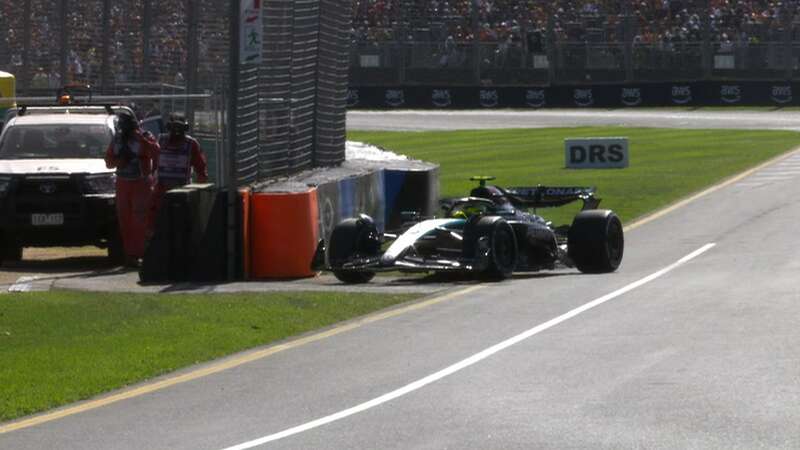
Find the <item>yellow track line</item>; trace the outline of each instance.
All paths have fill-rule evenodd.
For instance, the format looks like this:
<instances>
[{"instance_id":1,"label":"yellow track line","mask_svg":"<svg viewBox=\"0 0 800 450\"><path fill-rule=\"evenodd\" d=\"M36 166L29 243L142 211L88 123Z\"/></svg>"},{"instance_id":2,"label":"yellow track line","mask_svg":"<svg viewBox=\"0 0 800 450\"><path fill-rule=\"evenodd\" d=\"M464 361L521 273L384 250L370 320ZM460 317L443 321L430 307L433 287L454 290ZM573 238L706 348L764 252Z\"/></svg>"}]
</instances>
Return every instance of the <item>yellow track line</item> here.
<instances>
[{"instance_id":1,"label":"yellow track line","mask_svg":"<svg viewBox=\"0 0 800 450\"><path fill-rule=\"evenodd\" d=\"M363 326L448 301L471 293L481 289L482 285L476 285L396 309L374 314L336 327L325 331L260 350L249 352L190 372L151 383L102 398L92 400L59 410L0 426L0 434L6 433L35 426L47 422L88 411L121 401L150 393L176 385L194 380L259 360L283 351L299 347L359 328Z\"/></svg>"}]
</instances>

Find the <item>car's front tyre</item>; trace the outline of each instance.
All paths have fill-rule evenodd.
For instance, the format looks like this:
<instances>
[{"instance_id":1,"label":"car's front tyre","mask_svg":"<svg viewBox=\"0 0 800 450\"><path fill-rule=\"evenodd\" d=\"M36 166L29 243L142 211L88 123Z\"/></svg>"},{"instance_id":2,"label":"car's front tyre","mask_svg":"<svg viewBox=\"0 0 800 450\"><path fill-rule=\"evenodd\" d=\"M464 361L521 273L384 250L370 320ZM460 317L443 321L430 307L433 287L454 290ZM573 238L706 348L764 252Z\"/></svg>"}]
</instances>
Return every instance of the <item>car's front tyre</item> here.
<instances>
[{"instance_id":1,"label":"car's front tyre","mask_svg":"<svg viewBox=\"0 0 800 450\"><path fill-rule=\"evenodd\" d=\"M342 282L350 284L357 284L369 282L375 276L375 272L363 270L342 270L343 265L358 258L379 256L380 252L380 237L375 223L365 217L345 219L337 225L332 232L328 249L328 261L334 276Z\"/></svg>"},{"instance_id":2,"label":"car's front tyre","mask_svg":"<svg viewBox=\"0 0 800 450\"><path fill-rule=\"evenodd\" d=\"M504 219L494 216L474 216L465 224L464 239L464 256L474 260L481 258L481 240L488 251L488 261L486 267L480 274L490 280L502 280L510 277L516 265L518 251L515 233L512 228Z\"/></svg>"}]
</instances>

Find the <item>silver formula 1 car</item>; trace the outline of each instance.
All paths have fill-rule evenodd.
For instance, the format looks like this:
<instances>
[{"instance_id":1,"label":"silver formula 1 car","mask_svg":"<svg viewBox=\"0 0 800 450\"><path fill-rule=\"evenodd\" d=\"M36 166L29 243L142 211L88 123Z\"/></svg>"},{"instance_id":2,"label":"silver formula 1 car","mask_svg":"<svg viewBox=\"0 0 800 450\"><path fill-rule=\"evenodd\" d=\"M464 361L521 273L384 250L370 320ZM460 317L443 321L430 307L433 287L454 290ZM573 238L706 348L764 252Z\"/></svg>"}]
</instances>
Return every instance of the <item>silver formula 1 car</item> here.
<instances>
[{"instance_id":1,"label":"silver formula 1 car","mask_svg":"<svg viewBox=\"0 0 800 450\"><path fill-rule=\"evenodd\" d=\"M624 247L623 227L617 215L609 210L596 209L600 201L595 195L595 189L586 187L530 187L504 188L485 184L494 177L472 177L479 185L470 192L470 197L442 200L443 217L424 219L412 216L405 227L396 233L380 233L372 219L366 215L344 220L335 227L328 242L320 241L312 266L315 270L328 269L340 280L346 283L366 283L379 271L436 272L452 272L473 273L487 279L498 280L508 278L514 271L535 271L553 269L559 266L574 267L584 273L605 273L615 271L621 263ZM569 225L554 227L539 215L528 211L540 208L561 206L579 200L583 202L583 208Z\"/></svg>"}]
</instances>

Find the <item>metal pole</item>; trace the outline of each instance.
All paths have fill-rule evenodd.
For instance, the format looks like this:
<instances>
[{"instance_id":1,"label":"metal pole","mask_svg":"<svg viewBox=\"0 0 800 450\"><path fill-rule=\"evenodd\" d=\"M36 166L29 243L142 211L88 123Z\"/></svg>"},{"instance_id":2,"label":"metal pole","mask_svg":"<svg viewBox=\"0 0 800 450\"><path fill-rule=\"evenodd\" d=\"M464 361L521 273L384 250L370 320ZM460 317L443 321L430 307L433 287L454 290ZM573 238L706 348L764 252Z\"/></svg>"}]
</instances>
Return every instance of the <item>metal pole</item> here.
<instances>
[{"instance_id":1,"label":"metal pole","mask_svg":"<svg viewBox=\"0 0 800 450\"><path fill-rule=\"evenodd\" d=\"M60 41L59 70L59 75L62 82L66 79L68 60L69 45L68 38L68 4L69 0L61 0L59 4L60 36L59 35ZM48 73L51 73L50 68L48 68Z\"/></svg>"},{"instance_id":2,"label":"metal pole","mask_svg":"<svg viewBox=\"0 0 800 450\"><path fill-rule=\"evenodd\" d=\"M199 63L198 24L198 0L187 0L186 4L188 16L187 21L188 28L187 33L187 45L188 51L186 68L184 69L186 86L186 93L191 94L197 92L197 76ZM194 112L195 108L193 102L189 102L186 112L186 117L190 124L194 124Z\"/></svg>"},{"instance_id":3,"label":"metal pole","mask_svg":"<svg viewBox=\"0 0 800 450\"><path fill-rule=\"evenodd\" d=\"M237 119L240 65L240 4L241 0L229 0L230 31L229 86L227 122L228 149L228 177L227 181L228 219L227 239L228 243L228 280L233 281L236 276L236 244L237 224L236 215L238 195L238 174L236 157L237 137Z\"/></svg>"},{"instance_id":4,"label":"metal pole","mask_svg":"<svg viewBox=\"0 0 800 450\"><path fill-rule=\"evenodd\" d=\"M478 8L479 3L476 1L471 2L471 25L473 37L472 53L473 57L473 82L480 86L482 77L481 70L481 56L480 27L480 20Z\"/></svg>"},{"instance_id":5,"label":"metal pole","mask_svg":"<svg viewBox=\"0 0 800 450\"><path fill-rule=\"evenodd\" d=\"M100 85L102 93L106 93L110 83L109 76L111 72L110 63L111 29L111 0L103 0L102 11L102 34L100 80Z\"/></svg>"},{"instance_id":6,"label":"metal pole","mask_svg":"<svg viewBox=\"0 0 800 450\"><path fill-rule=\"evenodd\" d=\"M783 50L785 66L785 78L788 82L792 79L794 64L792 50L792 29L794 17L794 14L788 5L784 5L781 11L782 19L784 24L783 39Z\"/></svg>"},{"instance_id":7,"label":"metal pole","mask_svg":"<svg viewBox=\"0 0 800 450\"><path fill-rule=\"evenodd\" d=\"M626 79L627 82L632 82L634 78L633 44L634 34L632 13L629 0L623 1L623 18L624 60Z\"/></svg>"},{"instance_id":8,"label":"metal pole","mask_svg":"<svg viewBox=\"0 0 800 450\"><path fill-rule=\"evenodd\" d=\"M151 48L150 44L151 38L152 21L151 4L151 0L143 0L143 10L142 33L143 58L141 70L142 82L149 82L151 69L150 68L153 63L151 60Z\"/></svg>"},{"instance_id":9,"label":"metal pole","mask_svg":"<svg viewBox=\"0 0 800 450\"><path fill-rule=\"evenodd\" d=\"M32 0L25 0L23 7L23 39L22 64L20 77L20 91L27 91L30 86L30 47L32 38L31 31L31 6Z\"/></svg>"},{"instance_id":10,"label":"metal pole","mask_svg":"<svg viewBox=\"0 0 800 450\"><path fill-rule=\"evenodd\" d=\"M552 85L556 80L557 72L557 68L560 67L561 59L558 57L559 53L558 49L561 44L556 42L555 21L552 10L550 10L548 16L546 35L546 47L548 63L548 85Z\"/></svg>"},{"instance_id":11,"label":"metal pole","mask_svg":"<svg viewBox=\"0 0 800 450\"><path fill-rule=\"evenodd\" d=\"M704 10L707 13L703 15L702 24L702 39L703 37L702 50L703 78L706 80L711 80L713 73L713 54L711 42L711 30L710 15L711 13L709 1L705 0L704 3Z\"/></svg>"},{"instance_id":12,"label":"metal pole","mask_svg":"<svg viewBox=\"0 0 800 450\"><path fill-rule=\"evenodd\" d=\"M315 80L313 106L312 131L313 129L313 145L311 157L311 167L318 167L319 163L318 153L319 151L320 136L318 119L319 115L319 104L321 77L322 68L320 62L319 63L323 44L321 41L322 24L320 19L323 13L323 8L328 5L321 1L317 2L316 27L316 33L314 38L316 42L316 54L314 55L315 63Z\"/></svg>"}]
</instances>

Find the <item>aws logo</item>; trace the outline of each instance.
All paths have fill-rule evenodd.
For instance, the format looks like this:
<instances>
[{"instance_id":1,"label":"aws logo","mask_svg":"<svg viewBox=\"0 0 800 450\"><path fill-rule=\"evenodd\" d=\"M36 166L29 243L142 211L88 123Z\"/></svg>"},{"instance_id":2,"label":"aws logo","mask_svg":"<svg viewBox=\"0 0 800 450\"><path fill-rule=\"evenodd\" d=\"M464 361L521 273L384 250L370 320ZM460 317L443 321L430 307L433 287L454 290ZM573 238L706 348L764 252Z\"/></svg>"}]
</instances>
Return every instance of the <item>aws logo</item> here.
<instances>
[{"instance_id":1,"label":"aws logo","mask_svg":"<svg viewBox=\"0 0 800 450\"><path fill-rule=\"evenodd\" d=\"M451 106L452 102L452 97L449 89L434 89L432 93L432 102L434 106L443 108Z\"/></svg>"},{"instance_id":2,"label":"aws logo","mask_svg":"<svg viewBox=\"0 0 800 450\"><path fill-rule=\"evenodd\" d=\"M771 95L772 100L776 103L781 104L785 104L789 103L793 100L792 89L791 85L782 85L780 86L772 86Z\"/></svg>"},{"instance_id":3,"label":"aws logo","mask_svg":"<svg viewBox=\"0 0 800 450\"><path fill-rule=\"evenodd\" d=\"M686 104L692 102L692 94L691 87L687 85L682 86L672 86L671 94L672 102L676 104Z\"/></svg>"},{"instance_id":4,"label":"aws logo","mask_svg":"<svg viewBox=\"0 0 800 450\"><path fill-rule=\"evenodd\" d=\"M585 107L590 106L594 104L593 92L592 89L574 89L574 101L577 106Z\"/></svg>"},{"instance_id":5,"label":"aws logo","mask_svg":"<svg viewBox=\"0 0 800 450\"><path fill-rule=\"evenodd\" d=\"M642 100L641 88L623 88L621 94L621 101L624 105L629 106L637 106L641 104Z\"/></svg>"},{"instance_id":6,"label":"aws logo","mask_svg":"<svg viewBox=\"0 0 800 450\"><path fill-rule=\"evenodd\" d=\"M729 104L739 103L741 100L741 90L740 86L736 85L722 85L720 93L722 101Z\"/></svg>"},{"instance_id":7,"label":"aws logo","mask_svg":"<svg viewBox=\"0 0 800 450\"><path fill-rule=\"evenodd\" d=\"M385 101L388 106L393 107L399 107L404 105L405 103L404 91L400 89L388 89L385 94Z\"/></svg>"},{"instance_id":8,"label":"aws logo","mask_svg":"<svg viewBox=\"0 0 800 450\"><path fill-rule=\"evenodd\" d=\"M497 90L480 90L480 103L482 107L489 108L496 107L499 102L499 95Z\"/></svg>"},{"instance_id":9,"label":"aws logo","mask_svg":"<svg viewBox=\"0 0 800 450\"><path fill-rule=\"evenodd\" d=\"M531 107L538 108L543 107L546 103L546 95L544 89L527 89L525 99L527 105Z\"/></svg>"}]
</instances>

